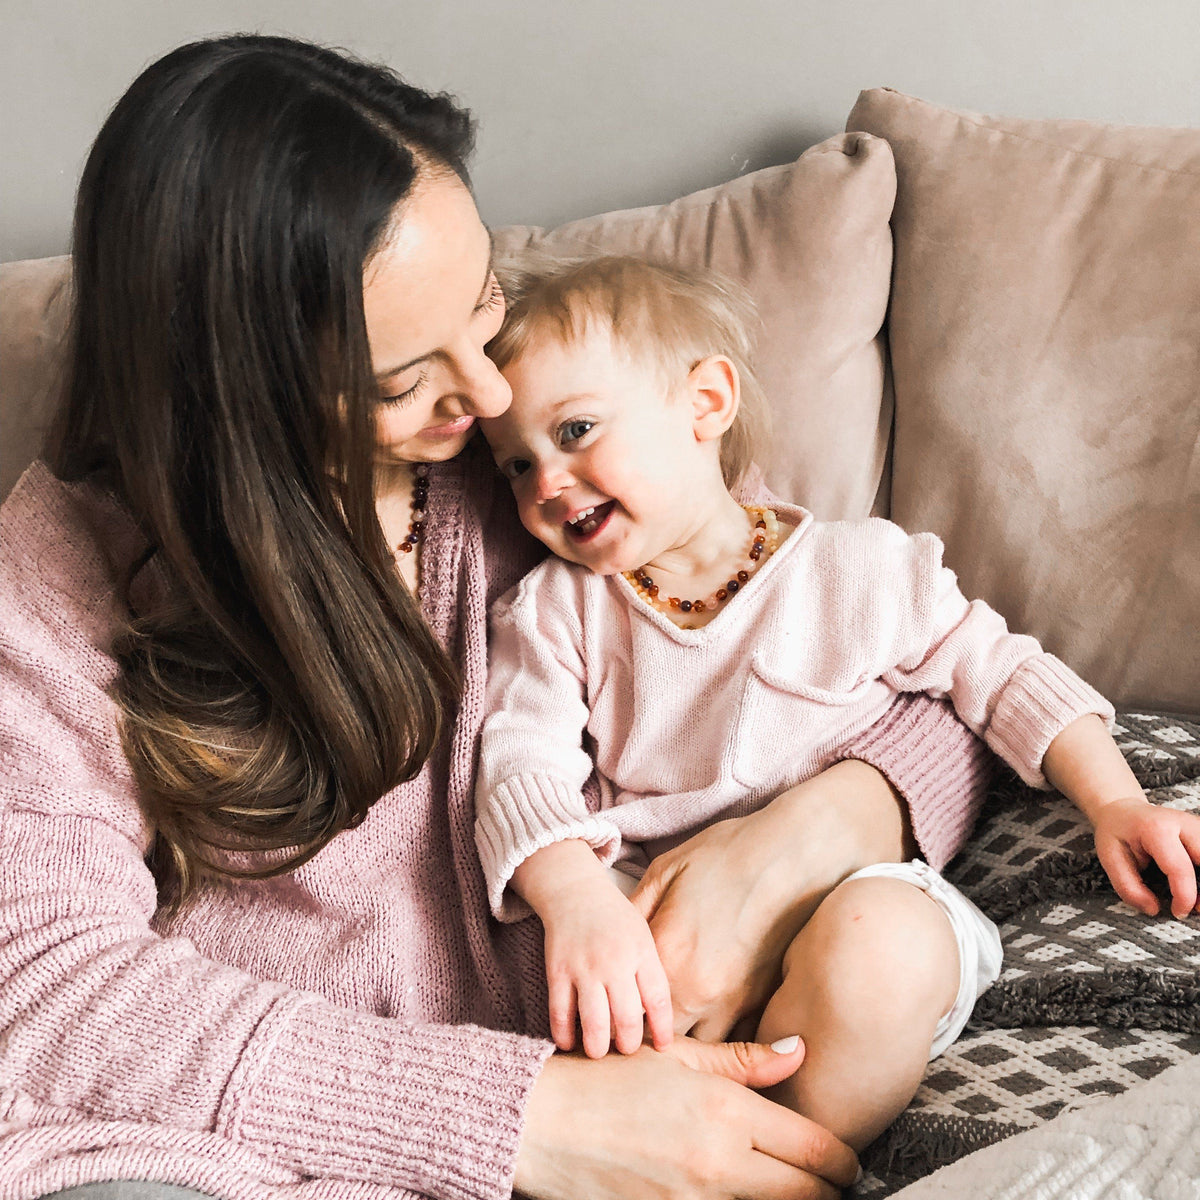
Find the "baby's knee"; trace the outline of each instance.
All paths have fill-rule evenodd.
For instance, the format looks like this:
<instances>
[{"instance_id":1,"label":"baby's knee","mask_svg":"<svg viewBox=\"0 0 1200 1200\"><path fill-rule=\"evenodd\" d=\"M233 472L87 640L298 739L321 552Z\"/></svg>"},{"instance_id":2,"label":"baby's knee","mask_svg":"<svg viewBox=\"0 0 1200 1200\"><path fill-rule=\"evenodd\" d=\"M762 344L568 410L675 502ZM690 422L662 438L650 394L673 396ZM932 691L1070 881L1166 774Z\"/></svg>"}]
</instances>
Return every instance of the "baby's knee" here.
<instances>
[{"instance_id":1,"label":"baby's knee","mask_svg":"<svg viewBox=\"0 0 1200 1200\"><path fill-rule=\"evenodd\" d=\"M893 878L869 877L844 881L828 896L786 954L784 965L785 978L798 969L830 993L830 1003L852 998L859 1010L865 1001L896 1012L902 1008L939 1015L953 1004L959 984L959 954L955 933L945 912L917 885Z\"/></svg>"}]
</instances>

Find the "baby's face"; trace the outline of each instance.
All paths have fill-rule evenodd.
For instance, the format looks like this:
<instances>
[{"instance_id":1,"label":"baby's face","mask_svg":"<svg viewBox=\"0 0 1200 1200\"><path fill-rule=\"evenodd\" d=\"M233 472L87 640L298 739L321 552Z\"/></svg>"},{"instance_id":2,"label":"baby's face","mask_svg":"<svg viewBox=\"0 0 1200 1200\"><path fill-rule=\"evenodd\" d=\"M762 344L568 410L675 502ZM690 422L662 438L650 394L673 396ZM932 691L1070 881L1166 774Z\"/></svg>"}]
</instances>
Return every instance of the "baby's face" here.
<instances>
[{"instance_id":1,"label":"baby's face","mask_svg":"<svg viewBox=\"0 0 1200 1200\"><path fill-rule=\"evenodd\" d=\"M687 521L680 521L699 487L711 487L710 453L695 437L692 408L684 395L672 396L663 371L631 357L604 328L593 326L570 343L547 331L537 331L525 351L501 371L513 391L513 404L503 416L479 422L501 471L510 480L524 526L556 554L604 576L638 568L678 542Z\"/></svg>"}]
</instances>

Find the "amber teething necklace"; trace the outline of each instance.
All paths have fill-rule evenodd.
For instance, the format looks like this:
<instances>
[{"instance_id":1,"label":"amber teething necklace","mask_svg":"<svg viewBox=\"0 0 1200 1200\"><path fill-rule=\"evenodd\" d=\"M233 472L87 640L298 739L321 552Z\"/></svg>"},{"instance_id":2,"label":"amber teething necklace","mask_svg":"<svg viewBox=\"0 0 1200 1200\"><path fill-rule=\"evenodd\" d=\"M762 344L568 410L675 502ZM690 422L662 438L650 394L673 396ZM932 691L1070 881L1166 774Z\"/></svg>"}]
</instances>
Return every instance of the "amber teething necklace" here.
<instances>
[{"instance_id":1,"label":"amber teething necklace","mask_svg":"<svg viewBox=\"0 0 1200 1200\"><path fill-rule=\"evenodd\" d=\"M779 523L775 512L769 508L757 506L742 506L753 522L751 541L746 556L748 566L738 569L724 584L708 597L692 600L671 596L664 600L661 596L659 587L644 568L623 572L624 576L642 599L660 612L702 613L719 607L746 584L761 562L772 555L779 545Z\"/></svg>"}]
</instances>

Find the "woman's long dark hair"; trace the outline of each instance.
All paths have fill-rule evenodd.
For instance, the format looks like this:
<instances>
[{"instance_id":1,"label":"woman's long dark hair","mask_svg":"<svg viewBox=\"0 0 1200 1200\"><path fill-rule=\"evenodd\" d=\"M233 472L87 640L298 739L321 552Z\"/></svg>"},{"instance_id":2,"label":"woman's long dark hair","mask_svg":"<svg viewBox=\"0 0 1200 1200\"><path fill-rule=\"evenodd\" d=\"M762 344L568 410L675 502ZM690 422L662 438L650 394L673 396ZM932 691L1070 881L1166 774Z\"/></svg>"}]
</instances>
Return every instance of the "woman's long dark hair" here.
<instances>
[{"instance_id":1,"label":"woman's long dark hair","mask_svg":"<svg viewBox=\"0 0 1200 1200\"><path fill-rule=\"evenodd\" d=\"M464 174L473 131L470 117L448 99L408 86L389 71L321 47L281 38L238 35L184 46L150 66L119 101L95 141L80 184L74 228L73 316L64 400L45 450L53 470L63 479L97 478L116 490L142 524L168 598L134 615L115 642L123 740L155 838L150 858L164 904L175 905L205 877L226 874L260 877L293 869L361 819L385 792L418 773L435 746L456 690L453 668L397 575L376 514L373 470L376 392L363 313L363 272L423 169Z\"/></svg>"}]
</instances>

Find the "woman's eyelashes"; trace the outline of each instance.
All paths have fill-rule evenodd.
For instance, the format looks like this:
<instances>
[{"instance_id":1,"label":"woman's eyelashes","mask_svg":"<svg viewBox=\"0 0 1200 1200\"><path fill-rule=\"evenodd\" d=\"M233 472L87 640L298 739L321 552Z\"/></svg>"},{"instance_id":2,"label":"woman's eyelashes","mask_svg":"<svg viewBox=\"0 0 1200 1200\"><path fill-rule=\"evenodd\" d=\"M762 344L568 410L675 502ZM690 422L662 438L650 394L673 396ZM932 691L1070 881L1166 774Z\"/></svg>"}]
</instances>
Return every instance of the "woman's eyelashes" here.
<instances>
[{"instance_id":1,"label":"woman's eyelashes","mask_svg":"<svg viewBox=\"0 0 1200 1200\"><path fill-rule=\"evenodd\" d=\"M388 395L380 395L379 403L394 406L403 406L413 401L417 396L426 383L426 374L422 372L412 386L399 393Z\"/></svg>"},{"instance_id":2,"label":"woman's eyelashes","mask_svg":"<svg viewBox=\"0 0 1200 1200\"><path fill-rule=\"evenodd\" d=\"M478 313L491 310L504 304L504 298L503 291L494 272L490 277L490 286L486 296L476 307L474 311Z\"/></svg>"}]
</instances>

